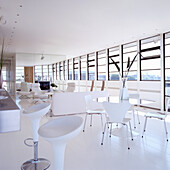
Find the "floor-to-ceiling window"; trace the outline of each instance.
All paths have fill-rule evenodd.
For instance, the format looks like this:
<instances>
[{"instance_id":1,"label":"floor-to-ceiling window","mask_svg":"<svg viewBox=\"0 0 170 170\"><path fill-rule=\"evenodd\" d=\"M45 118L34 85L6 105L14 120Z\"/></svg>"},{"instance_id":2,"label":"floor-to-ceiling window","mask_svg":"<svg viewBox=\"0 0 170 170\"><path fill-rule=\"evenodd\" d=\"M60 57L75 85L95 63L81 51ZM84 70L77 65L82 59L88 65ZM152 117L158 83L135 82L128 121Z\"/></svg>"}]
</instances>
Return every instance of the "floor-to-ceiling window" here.
<instances>
[{"instance_id":1,"label":"floor-to-ceiling window","mask_svg":"<svg viewBox=\"0 0 170 170\"><path fill-rule=\"evenodd\" d=\"M43 65L43 81L47 81L48 79L48 65Z\"/></svg>"},{"instance_id":2,"label":"floor-to-ceiling window","mask_svg":"<svg viewBox=\"0 0 170 170\"><path fill-rule=\"evenodd\" d=\"M64 73L63 66L63 62L61 62L59 63L60 71L60 80L64 80Z\"/></svg>"},{"instance_id":3,"label":"floor-to-ceiling window","mask_svg":"<svg viewBox=\"0 0 170 170\"><path fill-rule=\"evenodd\" d=\"M170 96L170 33L166 33L165 36L165 96Z\"/></svg>"},{"instance_id":4,"label":"floor-to-ceiling window","mask_svg":"<svg viewBox=\"0 0 170 170\"><path fill-rule=\"evenodd\" d=\"M141 40L141 55L142 53L141 60L141 80L159 80L161 79L160 62L160 36L158 35L153 37Z\"/></svg>"},{"instance_id":5,"label":"floor-to-ceiling window","mask_svg":"<svg viewBox=\"0 0 170 170\"><path fill-rule=\"evenodd\" d=\"M88 54L87 58L88 68L88 80L95 80L95 53L90 53L92 54Z\"/></svg>"},{"instance_id":6,"label":"floor-to-ceiling window","mask_svg":"<svg viewBox=\"0 0 170 170\"><path fill-rule=\"evenodd\" d=\"M41 81L43 79L42 76L42 66L35 66L35 81Z\"/></svg>"},{"instance_id":7,"label":"floor-to-ceiling window","mask_svg":"<svg viewBox=\"0 0 170 170\"><path fill-rule=\"evenodd\" d=\"M49 75L49 79L47 79L51 82L53 82L53 73L52 64L50 64L49 66L48 64L48 69L49 73L48 71Z\"/></svg>"},{"instance_id":8,"label":"floor-to-ceiling window","mask_svg":"<svg viewBox=\"0 0 170 170\"><path fill-rule=\"evenodd\" d=\"M68 80L72 80L73 70L73 66L72 59L69 59L68 62L68 72L69 76L68 74Z\"/></svg>"},{"instance_id":9,"label":"floor-to-ceiling window","mask_svg":"<svg viewBox=\"0 0 170 170\"><path fill-rule=\"evenodd\" d=\"M109 80L119 80L119 74L118 70L115 65L114 62L118 64L116 65L118 65L120 69L120 65L119 50L119 46L111 48L108 49L108 66Z\"/></svg>"},{"instance_id":10,"label":"floor-to-ceiling window","mask_svg":"<svg viewBox=\"0 0 170 170\"><path fill-rule=\"evenodd\" d=\"M77 57L73 59L74 69L74 80L78 80L79 76L79 58Z\"/></svg>"},{"instance_id":11,"label":"floor-to-ceiling window","mask_svg":"<svg viewBox=\"0 0 170 170\"><path fill-rule=\"evenodd\" d=\"M64 63L64 80L68 80L68 73L67 60L65 60Z\"/></svg>"},{"instance_id":12,"label":"floor-to-ceiling window","mask_svg":"<svg viewBox=\"0 0 170 170\"><path fill-rule=\"evenodd\" d=\"M106 50L101 50L103 51L98 51L97 54L97 80L106 80Z\"/></svg>"},{"instance_id":13,"label":"floor-to-ceiling window","mask_svg":"<svg viewBox=\"0 0 170 170\"><path fill-rule=\"evenodd\" d=\"M134 42L130 43L123 45L123 54L122 58L123 62L123 76L126 76L127 75L128 80L137 80L137 42ZM128 70L130 64L131 66L131 67L128 73ZM129 66L128 64L129 61ZM133 65L132 63L133 61ZM128 65L128 68L127 67Z\"/></svg>"},{"instance_id":14,"label":"floor-to-ceiling window","mask_svg":"<svg viewBox=\"0 0 170 170\"><path fill-rule=\"evenodd\" d=\"M85 55L83 56L81 56L80 59L80 80L86 80L86 76L87 66L87 56Z\"/></svg>"},{"instance_id":15,"label":"floor-to-ceiling window","mask_svg":"<svg viewBox=\"0 0 170 170\"><path fill-rule=\"evenodd\" d=\"M16 67L16 82L20 82L24 81L24 67ZM5 78L4 76L3 79Z\"/></svg>"}]
</instances>

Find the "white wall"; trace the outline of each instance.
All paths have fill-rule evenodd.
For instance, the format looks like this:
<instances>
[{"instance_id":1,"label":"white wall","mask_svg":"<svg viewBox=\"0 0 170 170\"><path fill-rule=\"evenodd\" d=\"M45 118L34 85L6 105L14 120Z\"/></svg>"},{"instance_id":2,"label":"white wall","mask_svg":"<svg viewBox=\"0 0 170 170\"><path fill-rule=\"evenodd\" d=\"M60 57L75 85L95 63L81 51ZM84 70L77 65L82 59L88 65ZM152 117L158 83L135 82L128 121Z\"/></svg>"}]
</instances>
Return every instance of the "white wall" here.
<instances>
[{"instance_id":1,"label":"white wall","mask_svg":"<svg viewBox=\"0 0 170 170\"><path fill-rule=\"evenodd\" d=\"M52 64L57 62L62 61L66 59L66 56L62 55L47 54L43 54L44 58L45 59L41 60L42 54L38 54L24 53L17 53L16 56L16 66L32 66L39 65L48 64Z\"/></svg>"}]
</instances>

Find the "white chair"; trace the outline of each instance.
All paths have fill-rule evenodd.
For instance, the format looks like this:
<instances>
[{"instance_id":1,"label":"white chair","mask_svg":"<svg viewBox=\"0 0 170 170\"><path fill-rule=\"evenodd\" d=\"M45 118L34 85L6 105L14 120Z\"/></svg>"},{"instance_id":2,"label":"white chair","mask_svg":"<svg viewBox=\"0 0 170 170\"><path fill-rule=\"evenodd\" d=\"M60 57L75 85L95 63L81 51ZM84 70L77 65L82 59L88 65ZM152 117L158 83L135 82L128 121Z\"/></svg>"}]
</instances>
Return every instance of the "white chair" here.
<instances>
[{"instance_id":1,"label":"white chair","mask_svg":"<svg viewBox=\"0 0 170 170\"><path fill-rule=\"evenodd\" d=\"M116 125L119 124L125 125L127 129L127 138L128 138L128 127L127 123L129 122L129 125L131 134L131 138L133 141L133 136L131 126L130 120L132 119L128 118L125 118L125 114L127 113L131 106L129 103L130 102L115 103L103 102L103 106L105 110L108 115L109 118L108 119L106 123L105 123L102 139L101 145L103 145L104 136L107 124L109 126L110 124L110 136L111 138L112 128L112 124L115 123ZM128 149L130 149L129 144L127 139Z\"/></svg>"},{"instance_id":2,"label":"white chair","mask_svg":"<svg viewBox=\"0 0 170 170\"><path fill-rule=\"evenodd\" d=\"M109 96L109 95L105 90L105 93L103 93L103 96L101 96L101 93L100 95L92 98L92 96L91 95L87 95L85 96L86 108L86 114L84 123L83 132L85 131L86 122L87 120L87 116L89 115L91 116L90 125L91 127L92 125L92 116L95 115L99 115L101 116L101 120L102 126L103 128L103 120L102 116L104 115L106 118L107 120L107 116L102 104L102 103L95 101L93 101L97 99L96 97L102 97L106 98L106 101Z\"/></svg>"},{"instance_id":3,"label":"white chair","mask_svg":"<svg viewBox=\"0 0 170 170\"><path fill-rule=\"evenodd\" d=\"M38 158L38 131L40 119L49 111L51 105L48 103L42 103L44 104L40 104L34 105L30 107L26 110L23 111L23 114L30 119L32 127L33 139L34 145L34 159L29 160L22 164L21 169L24 170L39 170L46 169L50 166L50 162L46 159L42 158ZM33 146L28 144L27 143L28 140L32 140L32 138L28 138L23 142L28 146Z\"/></svg>"},{"instance_id":4,"label":"white chair","mask_svg":"<svg viewBox=\"0 0 170 170\"><path fill-rule=\"evenodd\" d=\"M164 126L166 135L167 142L168 140L168 133L166 124L166 120L165 120L167 116L168 115L169 115L168 111L168 107L170 102L170 98L166 97L165 99L165 103L166 111L151 112L146 113L145 118L144 128L142 136L143 139L144 133L146 130L147 119L150 118L155 118L161 120L165 121L164 122Z\"/></svg>"},{"instance_id":5,"label":"white chair","mask_svg":"<svg viewBox=\"0 0 170 170\"><path fill-rule=\"evenodd\" d=\"M74 92L75 90L75 83L67 83L67 88L65 92Z\"/></svg>"},{"instance_id":6,"label":"white chair","mask_svg":"<svg viewBox=\"0 0 170 170\"><path fill-rule=\"evenodd\" d=\"M134 128L136 128L136 124L135 111L136 111L137 118L138 120L138 124L140 124L140 121L138 112L138 108L140 104L140 95L138 94L129 94L129 99L136 99L137 101L137 103L132 105L134 106L132 110L131 110L133 114L133 116Z\"/></svg>"},{"instance_id":7,"label":"white chair","mask_svg":"<svg viewBox=\"0 0 170 170\"><path fill-rule=\"evenodd\" d=\"M23 99L27 99L33 97L33 93L31 92L30 91L29 86L28 88L28 83L26 82L21 82L21 91L18 91L17 94L21 96L18 98Z\"/></svg>"},{"instance_id":8,"label":"white chair","mask_svg":"<svg viewBox=\"0 0 170 170\"><path fill-rule=\"evenodd\" d=\"M48 94L47 94L40 89L40 84L38 83L33 83L32 86L32 92L34 92L34 98L47 99L48 99Z\"/></svg>"},{"instance_id":9,"label":"white chair","mask_svg":"<svg viewBox=\"0 0 170 170\"><path fill-rule=\"evenodd\" d=\"M55 170L63 170L64 168L64 157L66 145L70 140L79 134L82 128L83 120L81 117L77 116L64 116L66 117L61 117L54 120L48 122L40 127L38 132L40 136L49 142L52 146L54 154L54 164Z\"/></svg>"}]
</instances>

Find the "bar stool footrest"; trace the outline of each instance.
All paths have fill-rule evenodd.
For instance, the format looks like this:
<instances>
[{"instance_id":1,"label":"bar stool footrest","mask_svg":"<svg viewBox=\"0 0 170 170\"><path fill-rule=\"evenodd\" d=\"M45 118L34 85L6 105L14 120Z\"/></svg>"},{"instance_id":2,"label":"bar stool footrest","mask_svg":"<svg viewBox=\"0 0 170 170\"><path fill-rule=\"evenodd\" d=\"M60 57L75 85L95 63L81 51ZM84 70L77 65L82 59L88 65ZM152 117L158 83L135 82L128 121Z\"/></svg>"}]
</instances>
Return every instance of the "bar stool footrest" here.
<instances>
[{"instance_id":1,"label":"bar stool footrest","mask_svg":"<svg viewBox=\"0 0 170 170\"><path fill-rule=\"evenodd\" d=\"M21 169L22 170L45 170L49 168L50 166L50 161L44 158L38 158L38 160L36 161L33 159L27 161L22 164Z\"/></svg>"}]
</instances>

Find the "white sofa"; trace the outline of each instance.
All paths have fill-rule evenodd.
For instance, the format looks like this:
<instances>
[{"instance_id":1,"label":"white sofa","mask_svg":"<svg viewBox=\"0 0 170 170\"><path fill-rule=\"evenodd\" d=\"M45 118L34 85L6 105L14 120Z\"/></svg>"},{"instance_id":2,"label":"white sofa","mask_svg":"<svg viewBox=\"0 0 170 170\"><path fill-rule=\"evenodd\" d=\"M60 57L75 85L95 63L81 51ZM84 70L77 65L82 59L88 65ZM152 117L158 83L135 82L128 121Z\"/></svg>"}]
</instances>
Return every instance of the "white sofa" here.
<instances>
[{"instance_id":1,"label":"white sofa","mask_svg":"<svg viewBox=\"0 0 170 170\"><path fill-rule=\"evenodd\" d=\"M85 96L90 94L92 97L94 99L102 97L104 97L108 96L108 92L106 91L96 91L92 92L74 92L58 93L54 93L52 99L52 111L53 115L62 115L73 114L86 113L86 109Z\"/></svg>"}]
</instances>

